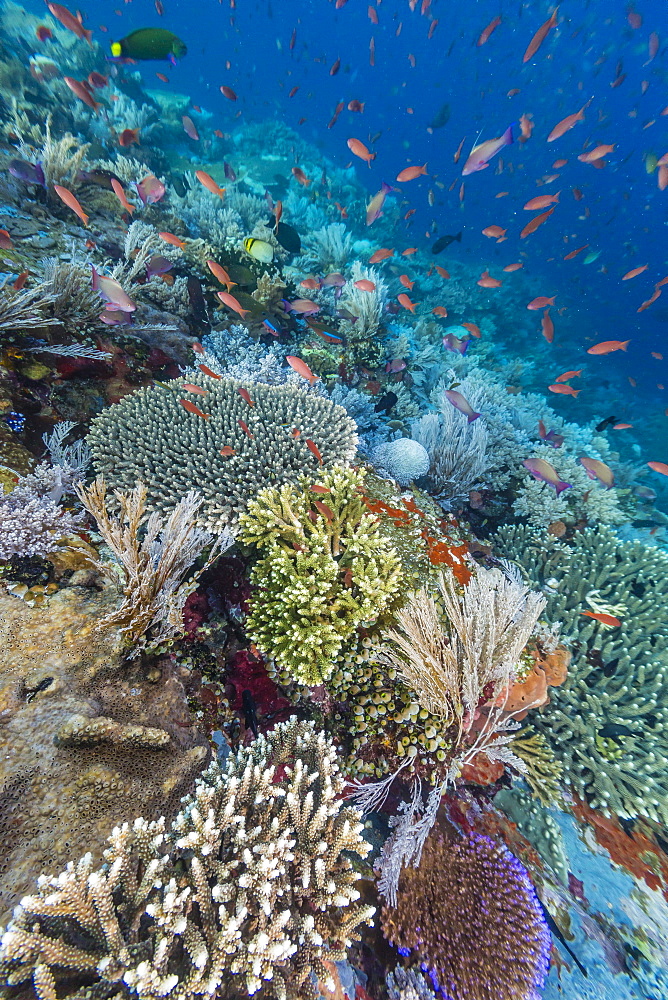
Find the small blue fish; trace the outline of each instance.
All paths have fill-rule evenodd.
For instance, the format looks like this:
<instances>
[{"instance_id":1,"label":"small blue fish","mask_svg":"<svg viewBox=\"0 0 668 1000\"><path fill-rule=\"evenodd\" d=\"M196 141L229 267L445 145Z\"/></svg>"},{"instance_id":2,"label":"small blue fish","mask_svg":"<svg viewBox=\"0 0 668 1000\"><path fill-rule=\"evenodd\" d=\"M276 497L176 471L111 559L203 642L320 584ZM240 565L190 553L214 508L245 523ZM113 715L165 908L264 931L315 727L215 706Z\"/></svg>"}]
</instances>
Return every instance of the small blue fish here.
<instances>
[{"instance_id":1,"label":"small blue fish","mask_svg":"<svg viewBox=\"0 0 668 1000\"><path fill-rule=\"evenodd\" d=\"M13 432L20 433L23 431L26 421L25 416L21 413L14 411L10 411L8 414L4 415L4 419Z\"/></svg>"}]
</instances>

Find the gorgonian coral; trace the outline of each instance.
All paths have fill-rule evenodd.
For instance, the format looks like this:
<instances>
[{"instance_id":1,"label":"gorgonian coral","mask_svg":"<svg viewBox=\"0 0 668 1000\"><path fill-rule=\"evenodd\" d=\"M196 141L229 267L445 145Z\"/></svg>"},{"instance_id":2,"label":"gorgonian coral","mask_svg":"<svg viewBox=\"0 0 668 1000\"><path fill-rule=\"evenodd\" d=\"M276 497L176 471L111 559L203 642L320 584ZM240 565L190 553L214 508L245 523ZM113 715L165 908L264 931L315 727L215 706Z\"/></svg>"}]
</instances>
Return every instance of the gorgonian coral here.
<instances>
[{"instance_id":1,"label":"gorgonian coral","mask_svg":"<svg viewBox=\"0 0 668 1000\"><path fill-rule=\"evenodd\" d=\"M548 967L551 940L542 910L526 871L505 846L475 832L462 836L443 824L432 832L424 848L419 868L408 868L402 873L397 907L383 907L381 922L386 938L404 954L413 953L427 968L435 985L448 1000L538 1000Z\"/></svg>"},{"instance_id":2,"label":"gorgonian coral","mask_svg":"<svg viewBox=\"0 0 668 1000\"><path fill-rule=\"evenodd\" d=\"M172 826L140 819L112 831L103 867L96 868L89 854L55 878L41 876L36 895L25 897L0 941L0 981L10 986L32 986L39 1000L93 997L121 1000L169 997L182 1000L212 995L222 1000L252 995L279 1000L315 1000L318 995L311 973L334 989L325 961L342 959L361 922L369 922L375 909L360 903L350 854L365 857L370 848L361 835L360 812L341 803L342 781L333 744L311 724L293 718L229 757L224 768L215 762L206 770Z\"/></svg>"},{"instance_id":3,"label":"gorgonian coral","mask_svg":"<svg viewBox=\"0 0 668 1000\"><path fill-rule=\"evenodd\" d=\"M260 650L273 658L284 681L294 680L307 685L319 684L333 672L335 657L362 622L373 623L397 592L401 576L400 560L389 540L385 537L376 519L367 510L360 492L365 477L363 472L335 467L315 477L301 476L298 485L264 489L240 518L241 540L258 547L263 554L253 570L252 581L256 587L246 628Z\"/></svg>"}]
</instances>

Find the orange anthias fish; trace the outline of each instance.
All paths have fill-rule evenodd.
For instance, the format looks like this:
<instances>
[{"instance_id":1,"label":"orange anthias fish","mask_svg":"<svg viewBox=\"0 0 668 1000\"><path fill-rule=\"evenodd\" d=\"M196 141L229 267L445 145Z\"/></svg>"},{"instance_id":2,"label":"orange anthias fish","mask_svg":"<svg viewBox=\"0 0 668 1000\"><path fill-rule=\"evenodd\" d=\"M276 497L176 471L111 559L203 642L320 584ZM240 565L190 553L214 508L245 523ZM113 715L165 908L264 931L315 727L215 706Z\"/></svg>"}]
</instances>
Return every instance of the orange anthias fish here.
<instances>
[{"instance_id":1,"label":"orange anthias fish","mask_svg":"<svg viewBox=\"0 0 668 1000\"><path fill-rule=\"evenodd\" d=\"M415 314L415 309L418 303L413 303L409 297L406 293L402 293L398 295L397 300L403 308L408 309L411 313Z\"/></svg>"},{"instance_id":2,"label":"orange anthias fish","mask_svg":"<svg viewBox=\"0 0 668 1000\"><path fill-rule=\"evenodd\" d=\"M533 233L544 223L555 210L556 209L552 208L533 218L523 229L520 234L520 238L524 238Z\"/></svg>"},{"instance_id":3,"label":"orange anthias fish","mask_svg":"<svg viewBox=\"0 0 668 1000\"><path fill-rule=\"evenodd\" d=\"M5 249L10 249L14 246L10 235L7 230L2 229L0 232L0 248Z\"/></svg>"},{"instance_id":4,"label":"orange anthias fish","mask_svg":"<svg viewBox=\"0 0 668 1000\"><path fill-rule=\"evenodd\" d=\"M237 424L247 436L252 439L254 436L250 430L248 426L242 419L238 419Z\"/></svg>"},{"instance_id":5,"label":"orange anthias fish","mask_svg":"<svg viewBox=\"0 0 668 1000\"><path fill-rule=\"evenodd\" d=\"M348 138L347 143L348 147L354 155L367 162L368 166L371 167L371 161L377 157L375 152L370 152L366 146L359 140L355 138Z\"/></svg>"},{"instance_id":6,"label":"orange anthias fish","mask_svg":"<svg viewBox=\"0 0 668 1000\"><path fill-rule=\"evenodd\" d=\"M354 282L354 286L359 289L366 292L372 292L376 290L376 285L371 281L367 279L360 279Z\"/></svg>"},{"instance_id":7,"label":"orange anthias fish","mask_svg":"<svg viewBox=\"0 0 668 1000\"><path fill-rule=\"evenodd\" d=\"M235 449L228 445L225 445L219 452L220 455L225 458L230 457L236 454Z\"/></svg>"},{"instance_id":8,"label":"orange anthias fish","mask_svg":"<svg viewBox=\"0 0 668 1000\"><path fill-rule=\"evenodd\" d=\"M523 209L532 211L547 208L553 204L558 203L560 192L558 192L554 195L546 195L538 196L529 200L523 207Z\"/></svg>"},{"instance_id":9,"label":"orange anthias fish","mask_svg":"<svg viewBox=\"0 0 668 1000\"><path fill-rule=\"evenodd\" d=\"M375 251L369 259L369 263L373 264L394 256L394 250L387 248L380 248L379 250Z\"/></svg>"},{"instance_id":10,"label":"orange anthias fish","mask_svg":"<svg viewBox=\"0 0 668 1000\"><path fill-rule=\"evenodd\" d=\"M560 383L568 380L572 378L581 376L583 370L581 369L579 370L574 370L568 371L562 374L555 379L555 383Z\"/></svg>"},{"instance_id":11,"label":"orange anthias fish","mask_svg":"<svg viewBox=\"0 0 668 1000\"><path fill-rule=\"evenodd\" d=\"M547 387L552 392L556 394L568 395L576 397L581 390L579 389L575 389L570 386L562 384L553 384Z\"/></svg>"},{"instance_id":12,"label":"orange anthias fish","mask_svg":"<svg viewBox=\"0 0 668 1000\"><path fill-rule=\"evenodd\" d=\"M485 270L481 275L477 282L478 285L485 288L497 288L502 286L502 280L492 278L489 274L488 270Z\"/></svg>"},{"instance_id":13,"label":"orange anthias fish","mask_svg":"<svg viewBox=\"0 0 668 1000\"><path fill-rule=\"evenodd\" d=\"M312 183L312 180L306 176L303 170L299 167L292 167L291 171L293 175L300 185L307 187Z\"/></svg>"},{"instance_id":14,"label":"orange anthias fish","mask_svg":"<svg viewBox=\"0 0 668 1000\"><path fill-rule=\"evenodd\" d=\"M440 276L445 279L450 279L450 275L448 271L443 267L439 265L435 265L435 269Z\"/></svg>"},{"instance_id":15,"label":"orange anthias fish","mask_svg":"<svg viewBox=\"0 0 668 1000\"><path fill-rule=\"evenodd\" d=\"M531 136L534 126L534 124L529 115L523 114L520 117L519 121L521 132L519 139L519 143L525 143Z\"/></svg>"},{"instance_id":16,"label":"orange anthias fish","mask_svg":"<svg viewBox=\"0 0 668 1000\"><path fill-rule=\"evenodd\" d=\"M538 50L545 39L551 28L555 26L557 22L558 7L556 7L548 20L544 22L534 35L529 44L524 54L523 59L524 63L528 62Z\"/></svg>"},{"instance_id":17,"label":"orange anthias fish","mask_svg":"<svg viewBox=\"0 0 668 1000\"><path fill-rule=\"evenodd\" d=\"M182 383L182 389L200 395L204 396L208 395L208 391L200 387L190 383Z\"/></svg>"},{"instance_id":18,"label":"orange anthias fish","mask_svg":"<svg viewBox=\"0 0 668 1000\"><path fill-rule=\"evenodd\" d=\"M652 461L647 463L648 467L654 471L663 475L668 476L668 464L661 462Z\"/></svg>"},{"instance_id":19,"label":"orange anthias fish","mask_svg":"<svg viewBox=\"0 0 668 1000\"><path fill-rule=\"evenodd\" d=\"M198 366L201 371L208 376L218 380L222 379L222 376L215 373L207 366L203 364L199 364Z\"/></svg>"},{"instance_id":20,"label":"orange anthias fish","mask_svg":"<svg viewBox=\"0 0 668 1000\"><path fill-rule=\"evenodd\" d=\"M82 221L87 226L89 217L84 211L78 200L70 190L60 185L54 184L54 190L63 203L74 212Z\"/></svg>"},{"instance_id":21,"label":"orange anthias fish","mask_svg":"<svg viewBox=\"0 0 668 1000\"><path fill-rule=\"evenodd\" d=\"M470 322L464 322L460 324L476 338L481 338L482 334L479 326L474 323Z\"/></svg>"},{"instance_id":22,"label":"orange anthias fish","mask_svg":"<svg viewBox=\"0 0 668 1000\"><path fill-rule=\"evenodd\" d=\"M184 240L173 234L168 232L159 232L158 235L162 240L178 248L183 249L186 244Z\"/></svg>"},{"instance_id":23,"label":"orange anthias fish","mask_svg":"<svg viewBox=\"0 0 668 1000\"><path fill-rule=\"evenodd\" d=\"M307 446L311 452L317 459L320 465L323 465L323 462L321 454L316 444L310 439L306 437L305 442Z\"/></svg>"},{"instance_id":24,"label":"orange anthias fish","mask_svg":"<svg viewBox=\"0 0 668 1000\"><path fill-rule=\"evenodd\" d=\"M448 315L447 308L443 306L438 306L432 309L433 314L441 318L447 318Z\"/></svg>"},{"instance_id":25,"label":"orange anthias fish","mask_svg":"<svg viewBox=\"0 0 668 1000\"><path fill-rule=\"evenodd\" d=\"M623 623L617 618L609 614L589 611L585 611L580 613L582 614L596 620L601 623L613 627L619 627Z\"/></svg>"},{"instance_id":26,"label":"orange anthias fish","mask_svg":"<svg viewBox=\"0 0 668 1000\"><path fill-rule=\"evenodd\" d=\"M493 19L481 33L476 43L477 47L479 47L486 43L493 32L502 22L502 18L498 16Z\"/></svg>"},{"instance_id":27,"label":"orange anthias fish","mask_svg":"<svg viewBox=\"0 0 668 1000\"><path fill-rule=\"evenodd\" d=\"M74 16L65 6L55 3L47 3L48 8L53 16L65 27L81 39L85 39L92 48L92 30L84 28L80 18Z\"/></svg>"},{"instance_id":28,"label":"orange anthias fish","mask_svg":"<svg viewBox=\"0 0 668 1000\"><path fill-rule=\"evenodd\" d=\"M130 203L128 199L121 183L115 178L111 178L111 186L114 193L125 210L132 214L136 207Z\"/></svg>"},{"instance_id":29,"label":"orange anthias fish","mask_svg":"<svg viewBox=\"0 0 668 1000\"><path fill-rule=\"evenodd\" d=\"M133 144L140 144L140 128L126 128L118 136L119 145L125 149Z\"/></svg>"},{"instance_id":30,"label":"orange anthias fish","mask_svg":"<svg viewBox=\"0 0 668 1000\"><path fill-rule=\"evenodd\" d=\"M207 420L209 419L209 415L200 410L192 401L185 399L179 399L181 404L188 412Z\"/></svg>"},{"instance_id":31,"label":"orange anthias fish","mask_svg":"<svg viewBox=\"0 0 668 1000\"><path fill-rule=\"evenodd\" d=\"M542 334L547 342L551 344L554 339L554 324L549 313L549 308L546 308L541 319L541 328ZM555 381L559 382L560 378Z\"/></svg>"},{"instance_id":32,"label":"orange anthias fish","mask_svg":"<svg viewBox=\"0 0 668 1000\"><path fill-rule=\"evenodd\" d=\"M601 342L586 350L588 354L597 355L606 355L618 350L626 350L630 340L624 341L613 340L609 341Z\"/></svg>"},{"instance_id":33,"label":"orange anthias fish","mask_svg":"<svg viewBox=\"0 0 668 1000\"><path fill-rule=\"evenodd\" d=\"M239 302L234 296L227 292L218 291L216 294L224 305L238 313L242 318L250 311L243 308Z\"/></svg>"},{"instance_id":34,"label":"orange anthias fish","mask_svg":"<svg viewBox=\"0 0 668 1000\"><path fill-rule=\"evenodd\" d=\"M308 380L310 385L312 385L321 378L314 374L306 363L301 358L294 356L286 356L286 361L299 375Z\"/></svg>"},{"instance_id":35,"label":"orange anthias fish","mask_svg":"<svg viewBox=\"0 0 668 1000\"><path fill-rule=\"evenodd\" d=\"M584 113L589 103L588 101L579 111L564 118L554 127L547 137L547 141L551 142L559 138L574 126L579 121L584 120Z\"/></svg>"},{"instance_id":36,"label":"orange anthias fish","mask_svg":"<svg viewBox=\"0 0 668 1000\"><path fill-rule=\"evenodd\" d=\"M471 151L466 161L462 170L462 175L466 176L474 172L480 171L489 166L489 160L498 153L506 145L513 144L512 124L506 130L500 137L482 142L474 147Z\"/></svg>"},{"instance_id":37,"label":"orange anthias fish","mask_svg":"<svg viewBox=\"0 0 668 1000\"><path fill-rule=\"evenodd\" d=\"M427 173L427 164L426 163L421 166L412 166L405 168L397 175L396 180L399 182L407 182Z\"/></svg>"},{"instance_id":38,"label":"orange anthias fish","mask_svg":"<svg viewBox=\"0 0 668 1000\"><path fill-rule=\"evenodd\" d=\"M220 187L209 174L202 170L196 170L195 175L199 182L210 192L217 195L221 198L223 198L225 194L225 189Z\"/></svg>"},{"instance_id":39,"label":"orange anthias fish","mask_svg":"<svg viewBox=\"0 0 668 1000\"><path fill-rule=\"evenodd\" d=\"M629 280L642 273L648 268L648 265L644 265L635 268L629 271L624 274L621 280L624 281Z\"/></svg>"},{"instance_id":40,"label":"orange anthias fish","mask_svg":"<svg viewBox=\"0 0 668 1000\"><path fill-rule=\"evenodd\" d=\"M231 287L237 284L231 280L229 275L223 267L212 259L208 259L206 262L209 269L214 276L220 283L225 285L229 293Z\"/></svg>"},{"instance_id":41,"label":"orange anthias fish","mask_svg":"<svg viewBox=\"0 0 668 1000\"><path fill-rule=\"evenodd\" d=\"M406 274L399 275L399 280L403 286L407 288L410 292L413 289L415 282L410 279Z\"/></svg>"},{"instance_id":42,"label":"orange anthias fish","mask_svg":"<svg viewBox=\"0 0 668 1000\"><path fill-rule=\"evenodd\" d=\"M513 272L520 269L524 266L522 262L516 262L511 264L504 267L503 270L505 272Z\"/></svg>"},{"instance_id":43,"label":"orange anthias fish","mask_svg":"<svg viewBox=\"0 0 668 1000\"><path fill-rule=\"evenodd\" d=\"M606 155L614 151L615 144L610 144L608 145L599 145L591 150L581 154L576 158L583 163L594 163Z\"/></svg>"},{"instance_id":44,"label":"orange anthias fish","mask_svg":"<svg viewBox=\"0 0 668 1000\"><path fill-rule=\"evenodd\" d=\"M254 407L254 402L251 397L247 389L243 387L239 387L237 390L238 393L251 408Z\"/></svg>"},{"instance_id":45,"label":"orange anthias fish","mask_svg":"<svg viewBox=\"0 0 668 1000\"><path fill-rule=\"evenodd\" d=\"M234 90L228 86L223 85L219 88L221 92L228 100L235 101L237 100L237 96Z\"/></svg>"},{"instance_id":46,"label":"orange anthias fish","mask_svg":"<svg viewBox=\"0 0 668 1000\"><path fill-rule=\"evenodd\" d=\"M563 260L569 260L574 258L580 253L586 249L590 244L585 244L570 252L564 256Z\"/></svg>"},{"instance_id":47,"label":"orange anthias fish","mask_svg":"<svg viewBox=\"0 0 668 1000\"><path fill-rule=\"evenodd\" d=\"M84 103L92 109L96 113L103 105L95 100L89 89L81 82L69 76L63 76L63 80L74 94Z\"/></svg>"},{"instance_id":48,"label":"orange anthias fish","mask_svg":"<svg viewBox=\"0 0 668 1000\"><path fill-rule=\"evenodd\" d=\"M556 296L549 297L543 296L538 296L529 303L526 308L529 310L538 310L554 304Z\"/></svg>"},{"instance_id":49,"label":"orange anthias fish","mask_svg":"<svg viewBox=\"0 0 668 1000\"><path fill-rule=\"evenodd\" d=\"M491 225L482 230L482 234L490 238L496 238L498 243L502 241L506 234L507 230L497 225Z\"/></svg>"}]
</instances>

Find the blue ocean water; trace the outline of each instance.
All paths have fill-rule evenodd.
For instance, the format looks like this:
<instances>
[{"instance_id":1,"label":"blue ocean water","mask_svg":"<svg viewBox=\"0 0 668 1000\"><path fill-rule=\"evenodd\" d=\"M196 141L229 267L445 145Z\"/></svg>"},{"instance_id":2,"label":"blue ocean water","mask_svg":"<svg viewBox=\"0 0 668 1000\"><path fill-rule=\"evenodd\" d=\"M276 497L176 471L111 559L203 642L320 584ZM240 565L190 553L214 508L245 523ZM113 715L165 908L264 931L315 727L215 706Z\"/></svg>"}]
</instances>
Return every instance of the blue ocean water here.
<instances>
[{"instance_id":1,"label":"blue ocean water","mask_svg":"<svg viewBox=\"0 0 668 1000\"><path fill-rule=\"evenodd\" d=\"M668 513L668 168L657 161L668 154L668 20L661 0L566 2L558 7L542 2L415 0L132 0L114 8L112 0L84 0L82 21L111 56L111 44L141 28L158 27L173 31L188 47L178 61L108 62L107 71L120 88L137 72L143 92L185 95L198 138L170 132L164 163L188 164L192 173L227 159L244 168L244 146L230 141L243 127L285 125L320 153L323 176L328 168L351 169L370 199L386 183L388 205L400 207L389 244L365 224L363 201L336 207L358 241L367 240L366 255L383 244L396 252L417 247L420 263L415 297L427 268L461 262L477 274L488 272L502 284L482 291L472 285L477 310L494 314L498 342L487 343L492 361L518 358L518 390L537 393L563 418L578 423L608 421L611 446L657 495L655 507ZM668 926L668 911L661 892L646 893L579 832L569 815L553 808L568 852L568 871L585 885L587 904L573 911L568 942L590 973L586 980L564 950L552 966L543 995L548 1000L661 1000L668 995L668 961L659 948L657 927ZM487 169L462 173L473 147L502 135L511 126L513 141L490 157ZM540 323L546 303L526 313L530 299L547 297L555 338L548 348ZM325 180L316 175L303 191L316 205L327 198ZM551 142L547 137L559 122L581 110L583 117ZM552 209L534 233L519 235L531 218ZM567 371L574 395L550 392ZM349 148L351 138L369 150L369 165ZM597 356L586 353L594 344L624 342ZM44 17L46 5L23 0L29 13ZM546 33L533 54L524 55L543 24ZM531 199L555 196L533 212L523 208ZM591 164L578 158L599 146L607 147ZM459 237L440 252L431 251L442 237ZM402 170L425 166L410 180L398 180ZM667 463L663 471L647 472L647 462ZM142 144L122 150L141 159ZM665 546L664 533L643 540ZM11 230L9 205L1 224ZM612 423L631 425L611 431Z\"/></svg>"}]
</instances>

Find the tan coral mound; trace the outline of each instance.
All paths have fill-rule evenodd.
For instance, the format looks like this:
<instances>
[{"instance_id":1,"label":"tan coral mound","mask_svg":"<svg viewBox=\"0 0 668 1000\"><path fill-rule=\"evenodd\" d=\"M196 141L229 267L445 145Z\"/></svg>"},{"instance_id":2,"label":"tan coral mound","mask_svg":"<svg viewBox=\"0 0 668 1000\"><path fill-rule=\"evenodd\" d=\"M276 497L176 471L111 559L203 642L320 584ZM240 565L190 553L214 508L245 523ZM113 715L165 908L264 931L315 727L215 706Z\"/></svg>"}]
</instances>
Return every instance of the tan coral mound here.
<instances>
[{"instance_id":1,"label":"tan coral mound","mask_svg":"<svg viewBox=\"0 0 668 1000\"><path fill-rule=\"evenodd\" d=\"M141 813L150 819L175 815L181 798L192 786L207 759L208 748L191 727L183 679L168 662L148 674L139 663L121 664L116 633L96 634L96 622L114 607L115 594L87 594L76 587L59 591L46 606L31 608L12 596L0 592L0 923L41 872L55 873L87 851L98 861L111 828Z\"/></svg>"}]
</instances>

